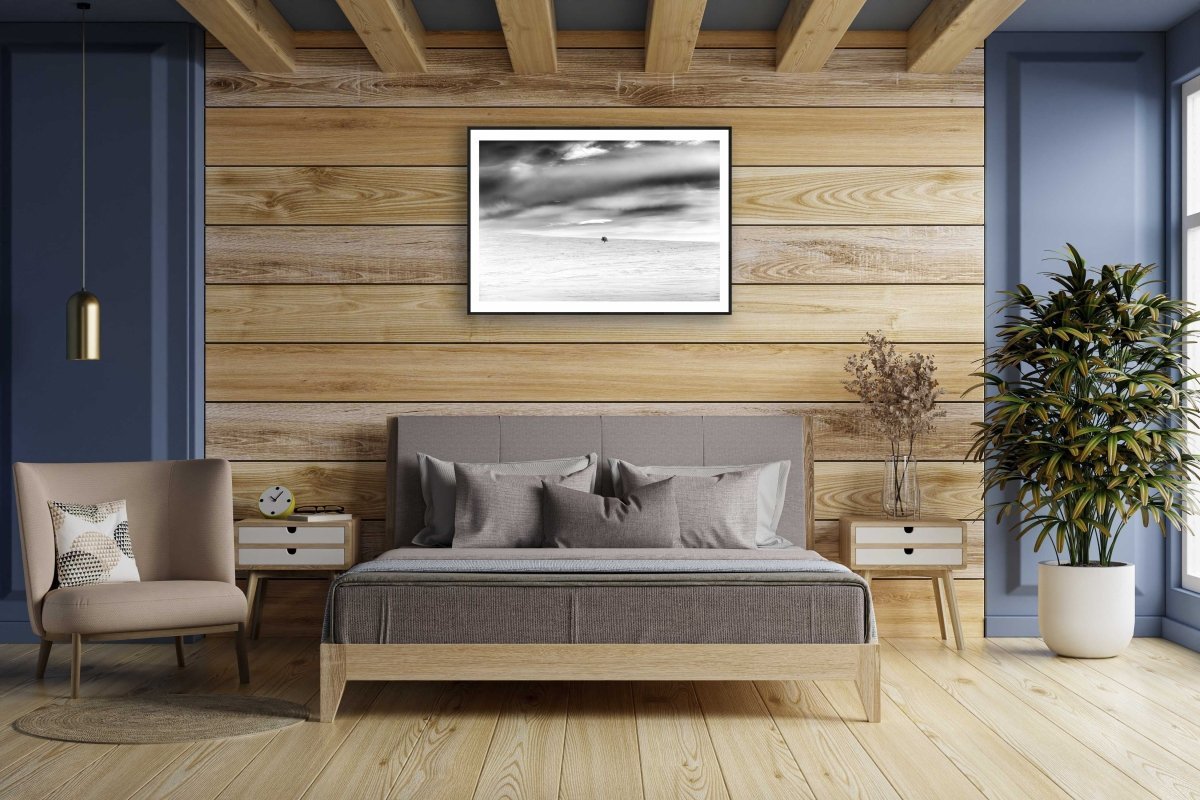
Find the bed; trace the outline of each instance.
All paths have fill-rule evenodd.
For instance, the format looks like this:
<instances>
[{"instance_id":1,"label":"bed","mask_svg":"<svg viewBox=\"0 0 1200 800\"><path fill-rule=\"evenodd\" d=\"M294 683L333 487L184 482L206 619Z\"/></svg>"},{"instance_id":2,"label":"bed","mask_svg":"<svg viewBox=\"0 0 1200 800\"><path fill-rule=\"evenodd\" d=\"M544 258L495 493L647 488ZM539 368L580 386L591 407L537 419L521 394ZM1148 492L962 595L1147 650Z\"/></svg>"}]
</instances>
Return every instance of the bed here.
<instances>
[{"instance_id":1,"label":"bed","mask_svg":"<svg viewBox=\"0 0 1200 800\"><path fill-rule=\"evenodd\" d=\"M333 721L347 680L855 680L869 721L880 716L879 657L869 590L857 575L812 551L812 447L809 423L805 417L471 417L415 416L389 419L387 530L397 547L348 571L330 584L321 649L321 720ZM642 464L734 465L793 460L779 533L796 545L777 549L689 549L421 548L410 546L425 517L415 454L420 450L454 461L519 461L593 452ZM605 478L599 490L612 491Z\"/></svg>"}]
</instances>

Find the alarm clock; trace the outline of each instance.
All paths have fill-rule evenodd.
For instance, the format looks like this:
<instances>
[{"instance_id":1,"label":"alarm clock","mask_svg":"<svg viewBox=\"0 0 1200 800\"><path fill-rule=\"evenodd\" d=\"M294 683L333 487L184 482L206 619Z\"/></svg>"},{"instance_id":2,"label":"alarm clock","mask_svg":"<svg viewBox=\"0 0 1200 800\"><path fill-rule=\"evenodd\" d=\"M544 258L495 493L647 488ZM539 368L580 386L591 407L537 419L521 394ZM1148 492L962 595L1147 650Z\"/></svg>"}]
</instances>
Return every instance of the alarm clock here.
<instances>
[{"instance_id":1,"label":"alarm clock","mask_svg":"<svg viewBox=\"0 0 1200 800\"><path fill-rule=\"evenodd\" d=\"M263 517L274 519L285 518L293 512L296 504L294 494L286 487L277 485L264 490L258 499L258 508Z\"/></svg>"}]
</instances>

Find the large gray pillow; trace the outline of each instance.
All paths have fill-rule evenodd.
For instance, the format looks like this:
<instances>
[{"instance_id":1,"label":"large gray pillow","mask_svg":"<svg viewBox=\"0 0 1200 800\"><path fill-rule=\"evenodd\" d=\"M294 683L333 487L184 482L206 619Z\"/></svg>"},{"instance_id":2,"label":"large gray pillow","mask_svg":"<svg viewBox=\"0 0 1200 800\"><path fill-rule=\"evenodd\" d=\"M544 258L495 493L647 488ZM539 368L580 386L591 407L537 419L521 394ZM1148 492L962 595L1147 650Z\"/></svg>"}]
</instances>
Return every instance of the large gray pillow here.
<instances>
[{"instance_id":1,"label":"large gray pillow","mask_svg":"<svg viewBox=\"0 0 1200 800\"><path fill-rule=\"evenodd\" d=\"M757 548L758 488L760 467L712 476L673 476L672 483L678 509L682 547L693 548L750 549ZM644 487L662 480L662 476L651 476L626 461L618 464L622 489L628 495Z\"/></svg>"},{"instance_id":2,"label":"large gray pillow","mask_svg":"<svg viewBox=\"0 0 1200 800\"><path fill-rule=\"evenodd\" d=\"M681 546L679 516L671 478L631 491L624 499L582 492L548 481L543 481L543 533L546 546L565 548L673 548Z\"/></svg>"},{"instance_id":3,"label":"large gray pillow","mask_svg":"<svg viewBox=\"0 0 1200 800\"><path fill-rule=\"evenodd\" d=\"M495 548L538 547L543 546L542 511L543 483L554 483L582 491L589 491L595 482L597 465L593 462L581 470L565 476L550 476L496 473L483 465L455 464L457 491L453 547Z\"/></svg>"},{"instance_id":4,"label":"large gray pillow","mask_svg":"<svg viewBox=\"0 0 1200 800\"><path fill-rule=\"evenodd\" d=\"M417 459L425 511L425 525L411 543L421 546L450 546L454 536L456 505L455 463L418 452ZM544 460L472 464L499 474L512 474L536 476L553 476L573 473L597 462L598 455L594 453L586 455Z\"/></svg>"},{"instance_id":5,"label":"large gray pillow","mask_svg":"<svg viewBox=\"0 0 1200 800\"><path fill-rule=\"evenodd\" d=\"M787 460L754 465L728 466L637 466L619 459L609 458L608 465L615 493L618 497L624 494L620 476L619 464L624 463L648 476L655 476L660 479L669 476L715 476L725 473L759 468L757 528L756 535L757 546L761 548L783 548L793 546L792 542L778 535L778 530L782 517L791 462Z\"/></svg>"}]
</instances>

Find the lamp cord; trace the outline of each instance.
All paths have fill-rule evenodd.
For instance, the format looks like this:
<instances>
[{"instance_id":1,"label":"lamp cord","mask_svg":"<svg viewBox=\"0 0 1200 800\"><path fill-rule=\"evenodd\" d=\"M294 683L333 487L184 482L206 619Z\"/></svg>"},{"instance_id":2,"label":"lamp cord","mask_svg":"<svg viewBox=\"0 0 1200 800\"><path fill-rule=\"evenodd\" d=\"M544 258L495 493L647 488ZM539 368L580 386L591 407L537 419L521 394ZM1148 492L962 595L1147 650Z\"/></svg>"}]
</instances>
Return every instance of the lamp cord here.
<instances>
[{"instance_id":1,"label":"lamp cord","mask_svg":"<svg viewBox=\"0 0 1200 800\"><path fill-rule=\"evenodd\" d=\"M86 46L86 15L88 4L80 3L78 6L81 12L80 19L81 59L81 105L81 290L86 289L86 202L87 180L86 170L87 166L87 118L86 103L87 81Z\"/></svg>"}]
</instances>

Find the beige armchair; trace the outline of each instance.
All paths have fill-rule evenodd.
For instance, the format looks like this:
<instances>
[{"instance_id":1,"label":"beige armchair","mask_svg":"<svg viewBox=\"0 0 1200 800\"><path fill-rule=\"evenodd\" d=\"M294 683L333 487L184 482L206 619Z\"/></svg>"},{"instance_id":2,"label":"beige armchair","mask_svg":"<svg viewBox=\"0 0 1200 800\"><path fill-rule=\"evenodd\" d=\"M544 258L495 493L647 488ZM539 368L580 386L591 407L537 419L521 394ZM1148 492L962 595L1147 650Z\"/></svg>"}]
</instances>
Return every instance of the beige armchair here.
<instances>
[{"instance_id":1,"label":"beige armchair","mask_svg":"<svg viewBox=\"0 0 1200 800\"><path fill-rule=\"evenodd\" d=\"M250 681L243 630L247 611L245 595L235 585L232 516L232 486L230 465L222 459L110 463L49 464L19 463L13 465L30 623L41 643L36 676L42 679L54 641L72 642L71 697L78 697L83 641L174 637L179 667L184 667L183 636L234 630L240 682ZM130 531L141 582L96 584L56 589L56 548L48 500L87 504L125 498Z\"/></svg>"}]
</instances>

